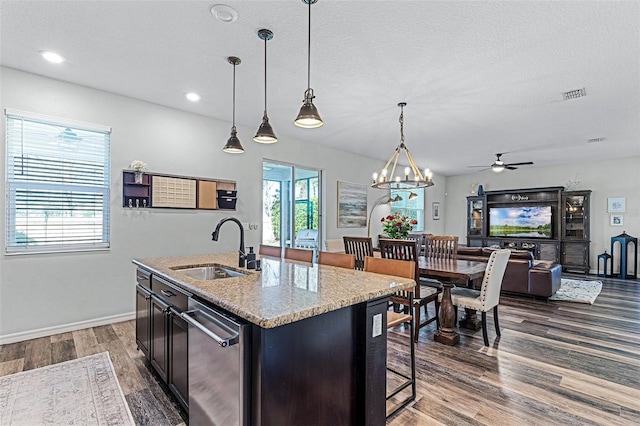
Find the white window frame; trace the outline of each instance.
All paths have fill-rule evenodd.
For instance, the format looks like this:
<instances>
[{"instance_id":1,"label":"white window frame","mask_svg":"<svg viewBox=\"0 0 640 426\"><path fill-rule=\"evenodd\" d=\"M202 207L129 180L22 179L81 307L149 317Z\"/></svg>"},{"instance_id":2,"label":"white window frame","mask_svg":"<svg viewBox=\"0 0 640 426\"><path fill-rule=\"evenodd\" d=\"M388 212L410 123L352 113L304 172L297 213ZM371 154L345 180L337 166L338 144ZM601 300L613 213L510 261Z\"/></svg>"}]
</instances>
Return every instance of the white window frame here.
<instances>
[{"instance_id":1,"label":"white window frame","mask_svg":"<svg viewBox=\"0 0 640 426\"><path fill-rule=\"evenodd\" d=\"M393 199L398 195L403 198L401 200L390 204L390 211L392 214L397 212L408 217L413 217L409 212L415 212L415 216L419 224L413 226L412 232L423 232L425 229L424 201L425 193L424 189L415 189L411 190L407 189L390 189L390 198ZM416 208L406 206L408 202L414 203L414 201L409 199L410 193L412 192L418 195L415 201Z\"/></svg>"},{"instance_id":2,"label":"white window frame","mask_svg":"<svg viewBox=\"0 0 640 426\"><path fill-rule=\"evenodd\" d=\"M5 175L5 208L6 212L5 251L6 255L105 250L110 249L110 176L111 172L110 159L110 141L111 127L11 109L5 109L6 130ZM16 238L17 230L16 222L19 191L31 191L43 191L50 192L39 200L44 205L49 202L50 209L42 208L42 211L57 209L62 217L73 217L73 210L78 207L78 203L98 207L100 213L94 222L81 223L79 227L95 226L100 230L99 234L78 232L78 239L70 238L72 225L79 226L69 221L61 221L58 225L64 237L55 242L40 238L40 244L19 243ZM97 161L93 161L93 165L97 165L99 172L90 174L83 181L81 173L64 171L65 176L47 175L46 168L39 178L33 168L28 170L32 173L22 178L16 173L14 166L17 154L25 159L27 155L33 160L34 168L47 162L57 164L58 169L54 169L60 174L64 163L72 162L83 165L88 164L77 158L77 151L73 151L76 158L66 157L58 150L56 155L51 154L51 138L35 131L31 132L25 129L24 123L33 123L38 126L46 126L59 127L69 132L90 135L93 142L98 141L97 148L80 153L83 155L94 154ZM62 204L59 200L66 194L75 198L69 209L59 210ZM102 199L101 203L95 205L90 203L96 199ZM23 125L17 133L14 129L15 124ZM90 241L81 241L88 237ZM35 203L31 200L26 203Z\"/></svg>"}]
</instances>

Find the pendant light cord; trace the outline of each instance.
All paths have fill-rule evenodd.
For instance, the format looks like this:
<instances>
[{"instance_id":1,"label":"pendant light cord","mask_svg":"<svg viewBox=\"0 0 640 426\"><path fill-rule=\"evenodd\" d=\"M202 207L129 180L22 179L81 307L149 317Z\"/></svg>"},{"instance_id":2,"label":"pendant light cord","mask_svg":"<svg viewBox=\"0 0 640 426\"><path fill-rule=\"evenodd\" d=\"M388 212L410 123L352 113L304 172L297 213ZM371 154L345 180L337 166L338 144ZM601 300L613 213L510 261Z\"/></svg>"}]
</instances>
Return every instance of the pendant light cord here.
<instances>
[{"instance_id":1,"label":"pendant light cord","mask_svg":"<svg viewBox=\"0 0 640 426\"><path fill-rule=\"evenodd\" d=\"M400 139L401 145L404 145L404 132L403 128L404 124L403 109L404 108L402 105L401 110L401 112L399 120L400 124L401 136L401 141Z\"/></svg>"},{"instance_id":2,"label":"pendant light cord","mask_svg":"<svg viewBox=\"0 0 640 426\"><path fill-rule=\"evenodd\" d=\"M308 20L308 89L310 89L310 57L311 37L311 6L312 2L311 0L307 0L309 5Z\"/></svg>"},{"instance_id":3,"label":"pendant light cord","mask_svg":"<svg viewBox=\"0 0 640 426\"><path fill-rule=\"evenodd\" d=\"M236 93L236 65L237 64L233 63L233 116L232 114L233 120L233 127L235 130L235 113Z\"/></svg>"},{"instance_id":4,"label":"pendant light cord","mask_svg":"<svg viewBox=\"0 0 640 426\"><path fill-rule=\"evenodd\" d=\"M266 117L267 113L267 40L268 36L265 36L264 41L265 42L264 49L265 60L264 63L264 114Z\"/></svg>"}]
</instances>

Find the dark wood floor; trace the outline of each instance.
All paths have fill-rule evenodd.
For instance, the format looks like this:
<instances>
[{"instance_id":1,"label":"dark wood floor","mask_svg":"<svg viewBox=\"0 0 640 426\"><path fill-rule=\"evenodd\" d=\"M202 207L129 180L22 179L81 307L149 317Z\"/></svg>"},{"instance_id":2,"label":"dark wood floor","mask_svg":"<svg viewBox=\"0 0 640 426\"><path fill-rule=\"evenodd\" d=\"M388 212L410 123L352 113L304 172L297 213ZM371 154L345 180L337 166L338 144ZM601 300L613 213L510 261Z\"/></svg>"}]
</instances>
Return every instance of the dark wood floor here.
<instances>
[{"instance_id":1,"label":"dark wood floor","mask_svg":"<svg viewBox=\"0 0 640 426\"><path fill-rule=\"evenodd\" d=\"M388 425L479 425L553 425L623 425L640 424L640 282L607 279L594 305L536 300L520 297L502 296L500 308L501 339L497 340L489 318L490 348L483 347L482 333L462 330L460 346L448 347L434 342L435 323L422 329L417 349L418 396L415 402L388 421ZM0 346L0 375L10 374L108 350L137 425L175 425L184 423L176 404L145 366L141 352L136 350L134 323L130 321ZM407 333L400 327L390 333L390 362L402 368L408 361L406 346Z\"/></svg>"}]
</instances>

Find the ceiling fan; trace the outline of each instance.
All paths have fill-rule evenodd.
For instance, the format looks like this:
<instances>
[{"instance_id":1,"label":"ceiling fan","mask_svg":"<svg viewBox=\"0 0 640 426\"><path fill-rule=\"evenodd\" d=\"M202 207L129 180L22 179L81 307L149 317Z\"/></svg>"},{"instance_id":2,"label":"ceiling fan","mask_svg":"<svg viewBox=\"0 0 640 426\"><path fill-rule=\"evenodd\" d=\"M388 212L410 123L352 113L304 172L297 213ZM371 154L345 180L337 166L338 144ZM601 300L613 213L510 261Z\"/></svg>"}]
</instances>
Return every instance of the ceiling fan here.
<instances>
[{"instance_id":1,"label":"ceiling fan","mask_svg":"<svg viewBox=\"0 0 640 426\"><path fill-rule=\"evenodd\" d=\"M512 170L518 169L514 166L533 165L533 162L528 162L512 163L508 164L502 161L501 157L505 153L497 153L495 162L489 166L467 166L473 168L480 167L485 168L482 170L486 170L490 168L497 173L501 172L505 169Z\"/></svg>"}]
</instances>

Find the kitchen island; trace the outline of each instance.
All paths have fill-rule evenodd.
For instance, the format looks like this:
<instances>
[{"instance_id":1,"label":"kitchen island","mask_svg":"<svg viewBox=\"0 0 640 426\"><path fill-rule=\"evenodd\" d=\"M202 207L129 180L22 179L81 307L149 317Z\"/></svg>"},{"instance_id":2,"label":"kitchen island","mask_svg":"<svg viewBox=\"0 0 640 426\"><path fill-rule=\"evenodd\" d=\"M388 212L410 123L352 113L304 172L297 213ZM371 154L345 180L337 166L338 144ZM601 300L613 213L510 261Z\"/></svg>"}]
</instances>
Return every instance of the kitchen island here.
<instances>
[{"instance_id":1,"label":"kitchen island","mask_svg":"<svg viewBox=\"0 0 640 426\"><path fill-rule=\"evenodd\" d=\"M149 276L149 291L153 300L154 282L167 283L194 299L248 324L248 330L244 351L247 361L243 368L241 385L245 408L241 423L258 425L319 424L385 424L386 354L386 313L389 296L396 291L412 287L416 283L407 279L263 256L261 272L234 267L238 262L238 253L225 253L176 257L133 260L138 267L138 276ZM246 275L219 279L199 279L187 273L194 268L216 264L230 272L240 272ZM189 364L189 394L193 384L206 370ZM138 334L148 333L149 346L153 347L156 339L152 329L156 322L152 319L149 327L137 327ZM194 352L192 339L177 339ZM181 371L182 366L171 367L169 362L167 377L171 377L171 370ZM146 316L138 314L138 325ZM216 372L211 370L211 380L215 380ZM177 309L164 309L175 314ZM154 358L151 348L151 366Z\"/></svg>"}]
</instances>

